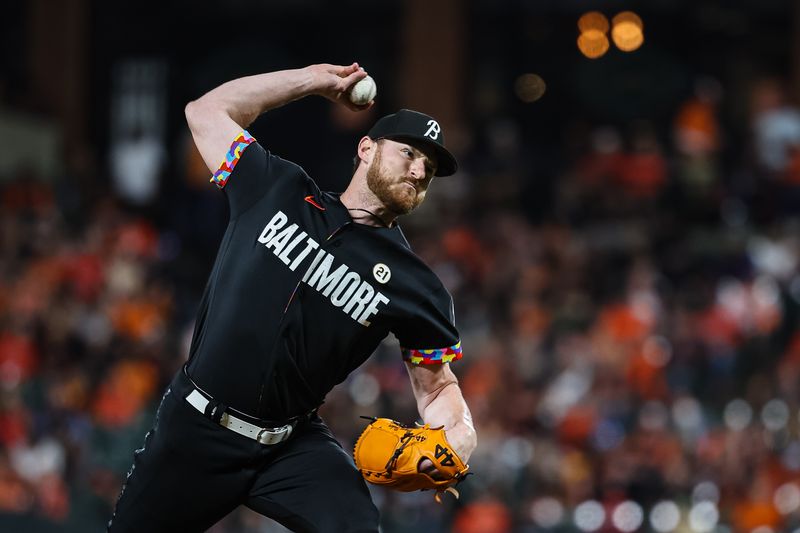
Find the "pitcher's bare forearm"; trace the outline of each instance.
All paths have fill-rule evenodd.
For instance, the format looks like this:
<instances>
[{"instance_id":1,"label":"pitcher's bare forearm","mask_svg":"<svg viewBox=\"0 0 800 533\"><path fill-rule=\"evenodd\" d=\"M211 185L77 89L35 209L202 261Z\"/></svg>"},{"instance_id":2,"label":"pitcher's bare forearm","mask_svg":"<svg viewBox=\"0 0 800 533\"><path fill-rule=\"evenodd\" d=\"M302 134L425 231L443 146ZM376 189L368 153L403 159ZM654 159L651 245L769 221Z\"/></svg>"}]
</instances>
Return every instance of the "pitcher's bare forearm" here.
<instances>
[{"instance_id":1,"label":"pitcher's bare forearm","mask_svg":"<svg viewBox=\"0 0 800 533\"><path fill-rule=\"evenodd\" d=\"M417 402L419 412L425 422L433 427L443 426L448 440L464 462L468 461L477 444L477 439L471 414L462 394L456 377L452 372L448 364L440 365L414 365L407 363L413 391Z\"/></svg>"},{"instance_id":2,"label":"pitcher's bare forearm","mask_svg":"<svg viewBox=\"0 0 800 533\"><path fill-rule=\"evenodd\" d=\"M340 97L355 83L367 74L354 63L348 66L321 64L298 69L278 71L239 78L221 85L186 105L185 113L194 141L209 170L215 171L237 134L249 126L263 113L309 95L315 94L347 104L349 99Z\"/></svg>"}]
</instances>

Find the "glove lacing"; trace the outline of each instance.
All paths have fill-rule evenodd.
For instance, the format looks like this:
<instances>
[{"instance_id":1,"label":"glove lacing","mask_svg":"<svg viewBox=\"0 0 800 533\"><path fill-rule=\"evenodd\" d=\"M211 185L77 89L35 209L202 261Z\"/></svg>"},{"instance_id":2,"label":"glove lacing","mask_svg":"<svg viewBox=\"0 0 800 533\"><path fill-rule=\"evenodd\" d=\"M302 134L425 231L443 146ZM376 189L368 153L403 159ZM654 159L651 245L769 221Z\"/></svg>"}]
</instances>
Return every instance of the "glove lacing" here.
<instances>
[{"instance_id":1,"label":"glove lacing","mask_svg":"<svg viewBox=\"0 0 800 533\"><path fill-rule=\"evenodd\" d=\"M386 477L390 478L392 472L396 465L399 458L404 450L410 443L414 435L412 431L408 431L400 438L400 445L397 447L385 466L386 472Z\"/></svg>"}]
</instances>

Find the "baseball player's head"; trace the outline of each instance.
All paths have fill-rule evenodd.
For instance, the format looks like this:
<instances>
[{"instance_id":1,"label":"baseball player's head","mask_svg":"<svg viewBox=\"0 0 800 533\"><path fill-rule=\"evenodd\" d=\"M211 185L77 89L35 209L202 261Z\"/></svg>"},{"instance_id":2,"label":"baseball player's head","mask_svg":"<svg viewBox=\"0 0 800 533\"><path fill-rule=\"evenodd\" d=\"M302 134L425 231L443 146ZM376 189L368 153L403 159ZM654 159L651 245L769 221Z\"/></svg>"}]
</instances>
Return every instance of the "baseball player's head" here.
<instances>
[{"instance_id":1,"label":"baseball player's head","mask_svg":"<svg viewBox=\"0 0 800 533\"><path fill-rule=\"evenodd\" d=\"M398 215L406 214L423 202L430 180L435 176L449 176L457 170L456 158L445 148L443 131L438 122L430 116L414 111L403 109L395 113L381 118L359 142L354 180L364 180L367 187L389 210Z\"/></svg>"}]
</instances>

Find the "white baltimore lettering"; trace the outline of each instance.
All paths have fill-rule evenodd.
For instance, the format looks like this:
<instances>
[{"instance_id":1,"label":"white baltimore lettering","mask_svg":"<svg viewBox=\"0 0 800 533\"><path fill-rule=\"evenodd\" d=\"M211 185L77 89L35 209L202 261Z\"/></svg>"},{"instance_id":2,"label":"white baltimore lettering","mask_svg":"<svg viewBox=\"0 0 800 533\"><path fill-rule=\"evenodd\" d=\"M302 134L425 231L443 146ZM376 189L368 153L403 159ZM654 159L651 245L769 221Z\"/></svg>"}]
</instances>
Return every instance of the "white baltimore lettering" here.
<instances>
[{"instance_id":1,"label":"white baltimore lettering","mask_svg":"<svg viewBox=\"0 0 800 533\"><path fill-rule=\"evenodd\" d=\"M330 253L321 263L307 283L326 297L330 297L331 292L341 280L344 275L348 270L348 267L344 264L340 265L336 270L329 274L334 257Z\"/></svg>"},{"instance_id":2,"label":"white baltimore lettering","mask_svg":"<svg viewBox=\"0 0 800 533\"><path fill-rule=\"evenodd\" d=\"M338 263L334 255L320 248L320 244L294 223L287 226L288 216L279 210L270 220L259 235L258 240L266 248L271 249L275 256L293 272L303 263L313 250L317 250L303 276L302 281L316 290L334 306L339 308L354 320L366 327L370 326L372 317L380 312L381 308L390 302L389 298L379 292L357 272L344 263L340 263L334 269L334 262ZM291 255L305 239L305 245L293 258Z\"/></svg>"},{"instance_id":3,"label":"white baltimore lettering","mask_svg":"<svg viewBox=\"0 0 800 533\"><path fill-rule=\"evenodd\" d=\"M295 224L291 224L291 225L277 233L265 246L267 248L273 248L275 255L279 255L288 242L297 230L299 225Z\"/></svg>"},{"instance_id":4,"label":"white baltimore lettering","mask_svg":"<svg viewBox=\"0 0 800 533\"><path fill-rule=\"evenodd\" d=\"M298 244L301 240L307 237L307 233L303 230L299 235L294 238L283 250L278 257L288 266L291 260L289 254Z\"/></svg>"},{"instance_id":5,"label":"white baltimore lettering","mask_svg":"<svg viewBox=\"0 0 800 533\"><path fill-rule=\"evenodd\" d=\"M327 253L323 250L319 250L316 255L311 264L307 270L302 280L302 281L307 283L308 279L315 269L319 262Z\"/></svg>"},{"instance_id":6,"label":"white baltimore lettering","mask_svg":"<svg viewBox=\"0 0 800 533\"><path fill-rule=\"evenodd\" d=\"M379 311L378 306L382 304L386 304L391 300L378 291L370 303L361 315L358 320L358 322L365 326L369 326L372 322L367 319Z\"/></svg>"},{"instance_id":7,"label":"white baltimore lettering","mask_svg":"<svg viewBox=\"0 0 800 533\"><path fill-rule=\"evenodd\" d=\"M353 319L357 320L366 305L372 298L374 294L374 290L368 282L362 281L360 286L347 304L342 309L344 312L350 314Z\"/></svg>"},{"instance_id":8,"label":"white baltimore lettering","mask_svg":"<svg viewBox=\"0 0 800 533\"><path fill-rule=\"evenodd\" d=\"M272 239L276 232L286 224L289 218L281 211L278 211L267 224L258 239L258 242L265 244Z\"/></svg>"},{"instance_id":9,"label":"white baltimore lettering","mask_svg":"<svg viewBox=\"0 0 800 533\"><path fill-rule=\"evenodd\" d=\"M306 246L295 258L291 265L289 266L290 270L295 271L299 265L312 250L318 248L319 244L311 238L308 238Z\"/></svg>"},{"instance_id":10,"label":"white baltimore lettering","mask_svg":"<svg viewBox=\"0 0 800 533\"><path fill-rule=\"evenodd\" d=\"M331 302L334 306L339 307L343 306L351 297L360 283L361 279L358 273L351 271L345 275L331 295Z\"/></svg>"}]
</instances>

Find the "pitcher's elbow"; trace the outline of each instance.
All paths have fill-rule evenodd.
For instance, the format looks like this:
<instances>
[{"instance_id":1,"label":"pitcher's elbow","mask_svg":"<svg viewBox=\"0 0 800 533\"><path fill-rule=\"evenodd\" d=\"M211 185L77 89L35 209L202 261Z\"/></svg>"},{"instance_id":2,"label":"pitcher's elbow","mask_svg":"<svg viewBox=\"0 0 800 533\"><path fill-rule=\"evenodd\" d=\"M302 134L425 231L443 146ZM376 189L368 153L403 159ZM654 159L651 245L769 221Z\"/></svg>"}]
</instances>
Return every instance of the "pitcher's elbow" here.
<instances>
[{"instance_id":1,"label":"pitcher's elbow","mask_svg":"<svg viewBox=\"0 0 800 533\"><path fill-rule=\"evenodd\" d=\"M184 112L187 123L191 129L195 129L200 123L202 114L200 109L201 105L198 100L194 100L187 103L184 109Z\"/></svg>"}]
</instances>

